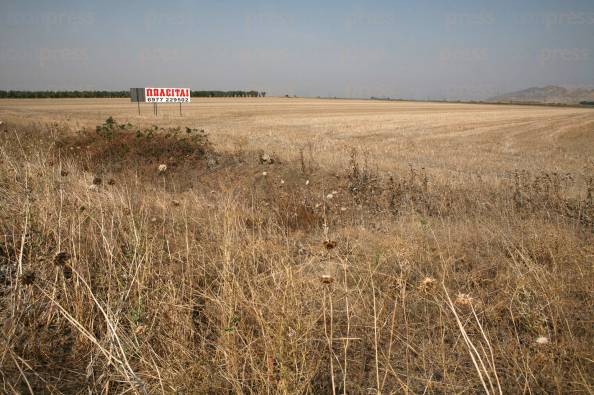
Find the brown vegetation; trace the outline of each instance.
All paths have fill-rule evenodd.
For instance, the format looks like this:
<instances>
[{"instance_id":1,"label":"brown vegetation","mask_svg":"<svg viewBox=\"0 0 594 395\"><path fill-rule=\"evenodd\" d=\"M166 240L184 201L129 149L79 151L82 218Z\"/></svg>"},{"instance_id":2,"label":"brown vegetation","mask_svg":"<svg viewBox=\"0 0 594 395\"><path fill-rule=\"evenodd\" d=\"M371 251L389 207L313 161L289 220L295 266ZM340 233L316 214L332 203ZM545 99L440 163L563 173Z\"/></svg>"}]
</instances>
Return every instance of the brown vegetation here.
<instances>
[{"instance_id":1,"label":"brown vegetation","mask_svg":"<svg viewBox=\"0 0 594 395\"><path fill-rule=\"evenodd\" d=\"M295 144L295 150L272 152L268 146L221 149L202 128L121 124L111 119L94 128L75 129L71 124L7 122L0 126L0 346L0 370L3 392L92 393L310 393L588 393L594 391L592 285L594 281L594 166L582 155L582 169L523 168L459 177L453 171L415 163L390 166L387 160L356 144L341 148L344 161L331 166L307 144ZM575 161L583 147L571 151Z\"/></svg>"}]
</instances>

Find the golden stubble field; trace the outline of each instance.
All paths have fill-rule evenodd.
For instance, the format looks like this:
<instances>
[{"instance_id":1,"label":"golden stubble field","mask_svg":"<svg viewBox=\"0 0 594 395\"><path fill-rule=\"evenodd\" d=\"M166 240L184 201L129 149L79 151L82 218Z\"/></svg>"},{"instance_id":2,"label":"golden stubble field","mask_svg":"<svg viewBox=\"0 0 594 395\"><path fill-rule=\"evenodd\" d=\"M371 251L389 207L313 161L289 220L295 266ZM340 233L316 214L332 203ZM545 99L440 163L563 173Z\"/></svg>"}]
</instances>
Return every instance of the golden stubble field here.
<instances>
[{"instance_id":1,"label":"golden stubble field","mask_svg":"<svg viewBox=\"0 0 594 395\"><path fill-rule=\"evenodd\" d=\"M7 393L437 393L592 393L594 389L594 297L594 110L575 108L288 98L243 99L193 99L180 116L177 105L161 105L158 118L152 115L152 105L145 104L139 117L136 105L124 99L0 100L0 309L0 388Z\"/></svg>"},{"instance_id":2,"label":"golden stubble field","mask_svg":"<svg viewBox=\"0 0 594 395\"><path fill-rule=\"evenodd\" d=\"M286 157L297 157L299 149L308 144L312 145L322 163L329 165L344 162L344 150L354 146L366 150L383 170L390 170L394 167L411 164L438 170L488 175L515 168L542 169L565 171L581 169L586 159L594 157L594 111L587 109L521 106L481 105L411 102L270 98L212 99L194 98L192 103L183 105L183 117L179 117L179 106L174 104L160 105L158 118L152 115L152 104L145 103L141 107L142 116L138 117L136 104L126 99L64 99L0 100L0 113L3 119L24 119L43 122L66 122L76 128L98 125L111 115L119 122L130 122L136 125L191 126L205 129L219 149L264 149L276 152Z\"/></svg>"}]
</instances>

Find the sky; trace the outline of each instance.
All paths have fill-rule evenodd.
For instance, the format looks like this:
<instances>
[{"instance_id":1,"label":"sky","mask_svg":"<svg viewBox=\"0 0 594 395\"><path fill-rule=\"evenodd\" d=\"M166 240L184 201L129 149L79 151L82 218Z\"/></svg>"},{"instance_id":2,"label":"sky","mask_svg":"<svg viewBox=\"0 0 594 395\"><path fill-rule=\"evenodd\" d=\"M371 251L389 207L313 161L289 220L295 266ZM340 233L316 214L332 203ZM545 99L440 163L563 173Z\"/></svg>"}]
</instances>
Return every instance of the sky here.
<instances>
[{"instance_id":1,"label":"sky","mask_svg":"<svg viewBox=\"0 0 594 395\"><path fill-rule=\"evenodd\" d=\"M560 85L568 87L594 87L594 0L438 1L336 0L260 1L92 0L0 0L0 90L125 90L131 87L156 86L179 86L199 90L263 90L269 95L328 96L360 98L379 97L421 99L480 99L533 86Z\"/></svg>"}]
</instances>

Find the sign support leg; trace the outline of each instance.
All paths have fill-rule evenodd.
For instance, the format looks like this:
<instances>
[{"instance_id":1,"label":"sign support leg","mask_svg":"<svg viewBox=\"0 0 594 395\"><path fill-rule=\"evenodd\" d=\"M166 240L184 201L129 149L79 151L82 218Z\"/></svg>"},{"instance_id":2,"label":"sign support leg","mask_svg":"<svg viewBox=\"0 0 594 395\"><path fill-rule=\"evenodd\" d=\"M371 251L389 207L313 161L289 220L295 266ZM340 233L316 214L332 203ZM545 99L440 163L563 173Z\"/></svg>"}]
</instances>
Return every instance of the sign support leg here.
<instances>
[{"instance_id":1,"label":"sign support leg","mask_svg":"<svg viewBox=\"0 0 594 395\"><path fill-rule=\"evenodd\" d=\"M181 102L179 103L180 117L182 116L182 106Z\"/></svg>"}]
</instances>

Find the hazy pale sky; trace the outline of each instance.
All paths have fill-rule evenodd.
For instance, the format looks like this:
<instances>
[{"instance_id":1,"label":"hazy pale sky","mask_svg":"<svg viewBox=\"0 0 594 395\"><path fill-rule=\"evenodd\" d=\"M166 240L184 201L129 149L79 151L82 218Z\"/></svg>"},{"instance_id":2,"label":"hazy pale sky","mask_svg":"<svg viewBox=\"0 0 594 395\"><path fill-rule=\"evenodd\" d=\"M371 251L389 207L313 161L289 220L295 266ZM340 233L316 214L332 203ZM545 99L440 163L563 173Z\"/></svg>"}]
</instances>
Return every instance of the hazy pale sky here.
<instances>
[{"instance_id":1,"label":"hazy pale sky","mask_svg":"<svg viewBox=\"0 0 594 395\"><path fill-rule=\"evenodd\" d=\"M183 86L198 90L256 89L272 95L294 94L308 96L479 99L532 86L555 84L571 87L594 87L594 0L438 1L350 1L230 1L168 1L0 0L0 89L54 90L75 89L101 89L118 90L146 86Z\"/></svg>"}]
</instances>

